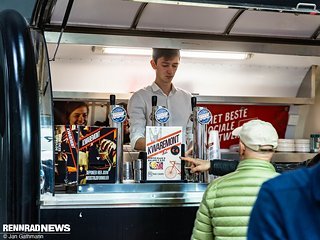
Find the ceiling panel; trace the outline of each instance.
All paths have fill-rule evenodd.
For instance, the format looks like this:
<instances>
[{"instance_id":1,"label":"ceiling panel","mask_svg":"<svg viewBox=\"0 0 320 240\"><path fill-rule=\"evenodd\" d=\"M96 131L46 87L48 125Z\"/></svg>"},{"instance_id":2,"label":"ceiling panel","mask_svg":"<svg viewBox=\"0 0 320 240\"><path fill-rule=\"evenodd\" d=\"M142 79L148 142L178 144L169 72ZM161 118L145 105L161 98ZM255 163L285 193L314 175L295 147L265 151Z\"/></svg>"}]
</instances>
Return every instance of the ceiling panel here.
<instances>
[{"instance_id":1,"label":"ceiling panel","mask_svg":"<svg viewBox=\"0 0 320 240\"><path fill-rule=\"evenodd\" d=\"M118 27L122 27L129 28L141 3L127 1L113 0L76 0L73 5L69 19L68 24L73 25L90 25L99 26ZM66 0L58 0L55 8L52 19L51 23L59 23L62 21L66 6L68 1Z\"/></svg>"},{"instance_id":2,"label":"ceiling panel","mask_svg":"<svg viewBox=\"0 0 320 240\"><path fill-rule=\"evenodd\" d=\"M105 28L119 28L126 31L121 33L123 35L137 34L138 30L143 34L144 30L158 31L160 33L170 33L175 32L193 34L195 37L199 33L218 35L225 37L230 37L224 33L228 25L238 11L238 9L224 8L210 8L195 6L176 5L153 3L148 3L142 13L135 29L130 28L140 7L144 3L138 2L115 0L76 0L74 3L69 20L68 26L87 26L87 33L91 33L90 26ZM245 10L236 21L230 32L230 36L247 36L273 37L309 39L320 25L320 15L298 14L261 11ZM58 0L54 11L51 23L61 23L67 4L68 0ZM112 34L106 30L105 34Z\"/></svg>"},{"instance_id":3,"label":"ceiling panel","mask_svg":"<svg viewBox=\"0 0 320 240\"><path fill-rule=\"evenodd\" d=\"M154 2L166 4L191 5L196 6L200 6L215 7L220 6L244 9L268 10L277 11L284 12L282 11L297 12L304 13L304 14L312 12L319 13L320 8L319 7L319 0L309 0L305 1L297 0L280 0L282 1L276 0L222 0L224 1L218 0L132 0L130 1L150 2Z\"/></svg>"},{"instance_id":4,"label":"ceiling panel","mask_svg":"<svg viewBox=\"0 0 320 240\"><path fill-rule=\"evenodd\" d=\"M223 32L237 10L233 9L206 8L204 7L182 6L177 5L155 4L151 4L149 3L146 7L142 15L138 25L136 29L153 29L167 31L177 31L198 32L219 33L223 33Z\"/></svg>"},{"instance_id":5,"label":"ceiling panel","mask_svg":"<svg viewBox=\"0 0 320 240\"><path fill-rule=\"evenodd\" d=\"M274 36L294 37L309 38L318 27L320 24L320 15L297 15L289 13L262 12L256 11L245 11L239 18L236 23L231 32L231 34L251 35Z\"/></svg>"}]
</instances>

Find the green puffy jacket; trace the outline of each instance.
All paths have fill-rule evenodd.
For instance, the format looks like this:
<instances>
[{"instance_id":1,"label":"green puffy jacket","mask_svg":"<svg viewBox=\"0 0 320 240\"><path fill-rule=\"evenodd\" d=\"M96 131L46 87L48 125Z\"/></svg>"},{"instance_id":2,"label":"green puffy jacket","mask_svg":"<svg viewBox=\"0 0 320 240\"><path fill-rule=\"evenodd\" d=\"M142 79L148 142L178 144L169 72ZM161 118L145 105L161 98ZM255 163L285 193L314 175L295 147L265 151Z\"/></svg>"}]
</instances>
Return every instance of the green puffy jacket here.
<instances>
[{"instance_id":1,"label":"green puffy jacket","mask_svg":"<svg viewBox=\"0 0 320 240\"><path fill-rule=\"evenodd\" d=\"M202 201L198 210L193 231L192 239L197 240L209 240L213 239L217 240L246 239L247 228L250 214L260 188L263 182L277 175L274 166L267 161L252 159L241 160L235 172L230 173L211 182L204 194Z\"/></svg>"}]
</instances>

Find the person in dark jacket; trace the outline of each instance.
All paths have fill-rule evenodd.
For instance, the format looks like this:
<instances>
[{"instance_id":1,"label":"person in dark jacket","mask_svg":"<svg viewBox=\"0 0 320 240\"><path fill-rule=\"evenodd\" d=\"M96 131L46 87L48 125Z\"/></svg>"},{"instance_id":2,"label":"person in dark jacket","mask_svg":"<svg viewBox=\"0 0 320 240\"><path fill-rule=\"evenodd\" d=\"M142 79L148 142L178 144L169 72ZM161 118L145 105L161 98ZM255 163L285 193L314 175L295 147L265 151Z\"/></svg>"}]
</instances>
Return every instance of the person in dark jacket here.
<instances>
[{"instance_id":1,"label":"person in dark jacket","mask_svg":"<svg viewBox=\"0 0 320 240\"><path fill-rule=\"evenodd\" d=\"M190 172L193 173L208 171L210 175L211 174L218 176L222 176L234 171L235 171L240 161L236 160L216 159L214 159L209 161L200 159L197 159L189 157L181 157L182 160L192 163ZM317 154L312 158L304 161L295 165L295 168L310 167L316 164L320 161L320 154ZM288 170L292 170L292 168L287 169L280 164L274 162L271 164L273 164L275 168L278 173L281 173Z\"/></svg>"},{"instance_id":2,"label":"person in dark jacket","mask_svg":"<svg viewBox=\"0 0 320 240\"><path fill-rule=\"evenodd\" d=\"M316 163L313 167L296 170L285 173L280 176L268 181L263 184L251 214L248 231L248 239L257 240L277 240L288 239L292 240L311 239L320 239L320 189L319 185L320 181L320 164Z\"/></svg>"}]
</instances>

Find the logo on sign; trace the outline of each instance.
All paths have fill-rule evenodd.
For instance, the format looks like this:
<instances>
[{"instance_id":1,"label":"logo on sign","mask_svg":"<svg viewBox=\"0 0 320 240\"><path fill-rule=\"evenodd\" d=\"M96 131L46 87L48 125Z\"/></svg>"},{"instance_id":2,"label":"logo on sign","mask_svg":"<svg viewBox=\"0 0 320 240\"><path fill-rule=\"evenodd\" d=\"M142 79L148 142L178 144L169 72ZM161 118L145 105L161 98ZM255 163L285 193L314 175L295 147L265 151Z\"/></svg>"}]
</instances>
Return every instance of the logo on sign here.
<instances>
[{"instance_id":1,"label":"logo on sign","mask_svg":"<svg viewBox=\"0 0 320 240\"><path fill-rule=\"evenodd\" d=\"M210 122L212 117L211 112L206 108L204 108L199 110L197 116L197 120L200 124L204 125L209 123Z\"/></svg>"},{"instance_id":2,"label":"logo on sign","mask_svg":"<svg viewBox=\"0 0 320 240\"><path fill-rule=\"evenodd\" d=\"M163 162L157 161L153 161L149 162L149 168L153 170L162 170L163 168Z\"/></svg>"},{"instance_id":3,"label":"logo on sign","mask_svg":"<svg viewBox=\"0 0 320 240\"><path fill-rule=\"evenodd\" d=\"M170 117L170 114L167 108L162 107L162 108L157 109L157 111L155 113L155 118L157 122L161 124L163 123L167 123Z\"/></svg>"},{"instance_id":4,"label":"logo on sign","mask_svg":"<svg viewBox=\"0 0 320 240\"><path fill-rule=\"evenodd\" d=\"M113 122L115 122L120 123L125 121L126 117L126 112L124 108L120 106L116 106L118 107L114 107L111 112L111 118Z\"/></svg>"}]
</instances>

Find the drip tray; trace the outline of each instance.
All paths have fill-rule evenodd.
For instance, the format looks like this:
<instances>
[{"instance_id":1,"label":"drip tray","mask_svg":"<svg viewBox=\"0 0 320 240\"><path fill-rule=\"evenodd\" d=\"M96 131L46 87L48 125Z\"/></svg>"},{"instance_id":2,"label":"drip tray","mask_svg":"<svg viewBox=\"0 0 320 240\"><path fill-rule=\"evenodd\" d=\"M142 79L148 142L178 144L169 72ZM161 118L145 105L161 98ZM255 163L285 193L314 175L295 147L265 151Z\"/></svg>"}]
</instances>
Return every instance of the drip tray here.
<instances>
[{"instance_id":1,"label":"drip tray","mask_svg":"<svg viewBox=\"0 0 320 240\"><path fill-rule=\"evenodd\" d=\"M208 184L204 183L124 183L122 184L89 184L81 186L78 186L78 193L129 193L158 192L204 192Z\"/></svg>"},{"instance_id":2,"label":"drip tray","mask_svg":"<svg viewBox=\"0 0 320 240\"><path fill-rule=\"evenodd\" d=\"M41 196L41 209L54 209L63 208L67 209L74 208L120 208L135 207L168 207L199 206L204 192L208 184L200 183L132 183L130 184L95 184L80 186L78 188L78 194L63 194L47 195Z\"/></svg>"}]
</instances>

